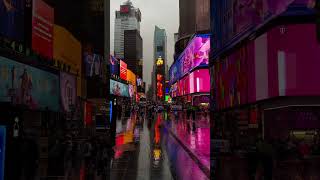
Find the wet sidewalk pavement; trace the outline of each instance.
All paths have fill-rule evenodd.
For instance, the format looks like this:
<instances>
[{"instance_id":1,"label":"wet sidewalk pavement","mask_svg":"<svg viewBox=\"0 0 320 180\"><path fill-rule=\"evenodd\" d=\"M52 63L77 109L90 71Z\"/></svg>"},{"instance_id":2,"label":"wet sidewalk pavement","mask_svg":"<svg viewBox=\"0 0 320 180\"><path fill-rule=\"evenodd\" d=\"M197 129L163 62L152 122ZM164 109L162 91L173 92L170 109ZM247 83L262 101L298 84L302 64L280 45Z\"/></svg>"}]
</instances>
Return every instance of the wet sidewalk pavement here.
<instances>
[{"instance_id":1,"label":"wet sidewalk pavement","mask_svg":"<svg viewBox=\"0 0 320 180\"><path fill-rule=\"evenodd\" d=\"M175 180L173 179L182 180L205 180L209 179L199 167L197 163L192 159L188 153L174 137L170 135L166 128L161 127L164 121L164 114L160 113L153 119L139 119L134 115L130 118L122 119L117 122L117 135L115 151L115 157L111 171L110 179L119 180L135 179L140 180Z\"/></svg>"},{"instance_id":2,"label":"wet sidewalk pavement","mask_svg":"<svg viewBox=\"0 0 320 180\"><path fill-rule=\"evenodd\" d=\"M174 115L170 114L166 116L168 120L166 121L165 126L168 130L182 145L193 159L197 162L200 167L206 175L210 176L210 123L209 116L204 116L201 114L196 115L196 121L191 121L187 120L186 115L181 112L178 118L174 117Z\"/></svg>"}]
</instances>

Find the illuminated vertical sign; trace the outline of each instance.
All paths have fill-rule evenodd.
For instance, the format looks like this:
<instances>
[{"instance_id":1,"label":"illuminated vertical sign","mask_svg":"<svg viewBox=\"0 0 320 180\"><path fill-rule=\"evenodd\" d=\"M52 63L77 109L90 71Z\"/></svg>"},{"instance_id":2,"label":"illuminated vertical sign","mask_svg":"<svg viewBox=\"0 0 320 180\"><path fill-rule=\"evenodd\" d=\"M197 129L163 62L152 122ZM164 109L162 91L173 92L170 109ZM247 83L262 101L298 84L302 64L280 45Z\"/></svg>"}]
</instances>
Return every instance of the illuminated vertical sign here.
<instances>
[{"instance_id":1,"label":"illuminated vertical sign","mask_svg":"<svg viewBox=\"0 0 320 180\"><path fill-rule=\"evenodd\" d=\"M124 80L127 80L127 65L124 61L120 60L120 78Z\"/></svg>"}]
</instances>

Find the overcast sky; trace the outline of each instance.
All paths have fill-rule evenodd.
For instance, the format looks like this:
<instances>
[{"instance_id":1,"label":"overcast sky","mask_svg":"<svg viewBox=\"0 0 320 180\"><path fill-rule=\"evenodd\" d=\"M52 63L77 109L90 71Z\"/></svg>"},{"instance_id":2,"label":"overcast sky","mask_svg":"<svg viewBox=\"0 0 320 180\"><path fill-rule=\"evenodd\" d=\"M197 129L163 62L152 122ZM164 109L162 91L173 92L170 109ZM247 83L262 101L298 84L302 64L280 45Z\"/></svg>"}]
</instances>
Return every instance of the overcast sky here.
<instances>
[{"instance_id":1,"label":"overcast sky","mask_svg":"<svg viewBox=\"0 0 320 180\"><path fill-rule=\"evenodd\" d=\"M133 6L140 9L142 15L141 26L141 35L143 39L143 62L144 60L143 77L147 84L151 84L151 76L153 57L153 38L155 26L156 25L160 28L165 28L167 35L167 42L168 46L167 50L168 54L167 56L168 60L168 66L170 66L173 61L174 43L174 33L178 32L179 22L179 0L132 0ZM110 0L110 21L111 53L114 49L114 29L115 11L120 9L120 5L127 0Z\"/></svg>"}]
</instances>

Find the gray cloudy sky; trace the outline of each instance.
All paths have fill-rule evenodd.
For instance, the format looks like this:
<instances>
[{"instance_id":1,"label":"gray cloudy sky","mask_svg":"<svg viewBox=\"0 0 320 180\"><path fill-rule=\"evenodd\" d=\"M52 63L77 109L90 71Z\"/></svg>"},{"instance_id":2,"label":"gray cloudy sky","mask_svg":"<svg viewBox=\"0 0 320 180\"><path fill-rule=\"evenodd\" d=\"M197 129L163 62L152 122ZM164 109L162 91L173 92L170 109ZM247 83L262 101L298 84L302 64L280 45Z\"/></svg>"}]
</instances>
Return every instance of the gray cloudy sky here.
<instances>
[{"instance_id":1,"label":"gray cloudy sky","mask_svg":"<svg viewBox=\"0 0 320 180\"><path fill-rule=\"evenodd\" d=\"M143 39L143 47L144 73L143 77L147 84L151 84L151 76L153 57L153 38L155 25L160 27L166 29L168 49L167 48L168 56L167 54L168 62L169 67L173 61L174 43L174 33L178 32L179 22L179 0L130 0L133 2L133 6L139 8L141 12L142 16L141 27L141 35ZM110 22L111 52L113 52L114 42L114 30L115 10L119 10L122 3L127 0L110 0L110 18Z\"/></svg>"}]
</instances>

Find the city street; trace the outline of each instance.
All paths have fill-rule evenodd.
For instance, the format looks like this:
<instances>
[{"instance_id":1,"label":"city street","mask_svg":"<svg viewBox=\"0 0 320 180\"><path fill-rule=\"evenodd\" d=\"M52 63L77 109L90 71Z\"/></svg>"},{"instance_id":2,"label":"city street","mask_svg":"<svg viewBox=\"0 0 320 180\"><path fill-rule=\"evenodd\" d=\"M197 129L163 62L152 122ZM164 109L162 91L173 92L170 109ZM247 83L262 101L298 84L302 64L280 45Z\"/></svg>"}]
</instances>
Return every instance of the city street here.
<instances>
[{"instance_id":1,"label":"city street","mask_svg":"<svg viewBox=\"0 0 320 180\"><path fill-rule=\"evenodd\" d=\"M113 164L111 172L111 179L126 179L151 180L155 179L157 180L166 179L203 180L208 179L198 165L192 158L185 148L171 134L169 131L171 131L169 126L166 125L174 120L165 119L165 113L160 113L156 115L155 119L140 118L138 119L136 115L133 115L129 118L123 118L117 121L117 137L116 139L117 145L115 149L115 159L113 160ZM168 126L165 129L164 126ZM187 143L185 146L189 146Z\"/></svg>"}]
</instances>

